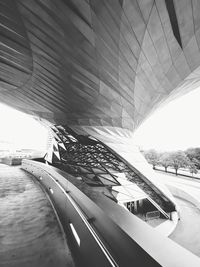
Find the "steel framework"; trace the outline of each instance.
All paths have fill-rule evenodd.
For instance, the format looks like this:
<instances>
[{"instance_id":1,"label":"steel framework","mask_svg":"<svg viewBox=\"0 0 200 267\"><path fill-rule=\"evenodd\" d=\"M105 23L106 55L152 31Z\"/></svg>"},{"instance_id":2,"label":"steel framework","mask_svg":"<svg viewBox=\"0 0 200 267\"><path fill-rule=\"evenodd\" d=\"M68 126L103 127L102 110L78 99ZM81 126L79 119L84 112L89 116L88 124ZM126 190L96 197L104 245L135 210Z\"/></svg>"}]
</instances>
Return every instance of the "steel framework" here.
<instances>
[{"instance_id":1,"label":"steel framework","mask_svg":"<svg viewBox=\"0 0 200 267\"><path fill-rule=\"evenodd\" d=\"M158 208L162 209L163 214L167 217L167 213L171 212L175 210L175 206L173 202L165 196L163 192L158 188L142 174L107 146L100 141L89 136L79 135L67 126L54 126L52 129L54 138L51 149L48 152L45 158L48 162L57 167L68 172L73 175L82 179L91 186L103 186L107 188L110 193L106 195L116 201L115 196L119 193L118 189L121 185L117 178L117 174L121 173L125 173L125 179L135 184L146 194L148 199Z\"/></svg>"}]
</instances>

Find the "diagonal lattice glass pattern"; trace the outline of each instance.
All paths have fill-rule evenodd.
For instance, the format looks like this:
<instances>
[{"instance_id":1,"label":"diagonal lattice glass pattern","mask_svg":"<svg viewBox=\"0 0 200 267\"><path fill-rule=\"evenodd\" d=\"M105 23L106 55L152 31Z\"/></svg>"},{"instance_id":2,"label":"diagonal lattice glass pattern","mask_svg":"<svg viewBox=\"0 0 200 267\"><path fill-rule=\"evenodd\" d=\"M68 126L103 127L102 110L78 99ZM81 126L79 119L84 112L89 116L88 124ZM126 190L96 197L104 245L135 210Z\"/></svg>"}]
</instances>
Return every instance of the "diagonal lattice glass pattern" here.
<instances>
[{"instance_id":1,"label":"diagonal lattice glass pattern","mask_svg":"<svg viewBox=\"0 0 200 267\"><path fill-rule=\"evenodd\" d=\"M104 186L108 187L114 199L116 194L116 193L122 191L118 188L121 187L126 191L122 193L130 196L132 191L130 182L136 184L148 197L153 203L157 205L165 212L170 212L175 209L174 204L152 183L143 175L136 170L122 158L104 144L101 142L88 136L78 135L67 126L57 126L52 128L54 135L55 141L50 152L49 151L45 159L54 165L76 176L81 176L86 183L92 186ZM119 173L123 173L125 175L123 180L128 181L128 185L117 177Z\"/></svg>"}]
</instances>

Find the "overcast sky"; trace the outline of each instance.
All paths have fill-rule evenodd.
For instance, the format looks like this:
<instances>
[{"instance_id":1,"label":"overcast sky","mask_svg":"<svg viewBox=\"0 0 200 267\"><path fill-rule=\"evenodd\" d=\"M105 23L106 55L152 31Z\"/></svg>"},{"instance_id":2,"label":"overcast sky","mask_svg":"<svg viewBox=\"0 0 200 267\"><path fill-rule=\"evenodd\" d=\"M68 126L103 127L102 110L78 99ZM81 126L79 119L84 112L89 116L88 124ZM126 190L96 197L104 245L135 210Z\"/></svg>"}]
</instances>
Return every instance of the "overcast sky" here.
<instances>
[{"instance_id":1,"label":"overcast sky","mask_svg":"<svg viewBox=\"0 0 200 267\"><path fill-rule=\"evenodd\" d=\"M175 100L157 111L139 128L135 134L135 143L144 149L154 148L158 150L169 150L186 149L190 147L200 147L200 88L199 88ZM7 106L0 104L0 141L6 141L12 143L17 147L24 147L40 149L40 148L44 149L46 145L47 130L32 118L20 112L10 108Z\"/></svg>"},{"instance_id":2,"label":"overcast sky","mask_svg":"<svg viewBox=\"0 0 200 267\"><path fill-rule=\"evenodd\" d=\"M46 148L47 129L34 119L31 117L23 113L10 108L10 107L0 104L0 142L3 141L10 143L14 145L13 149L18 148L30 148L42 150ZM5 148L6 144L0 143L0 148Z\"/></svg>"},{"instance_id":3,"label":"overcast sky","mask_svg":"<svg viewBox=\"0 0 200 267\"><path fill-rule=\"evenodd\" d=\"M135 142L139 145L144 149L154 148L158 150L164 151L165 150L169 151L178 150L178 149L182 150L186 149L190 147L200 147L200 88L199 88L183 96L178 98L157 111L148 119L144 123L137 131L135 135Z\"/></svg>"}]
</instances>

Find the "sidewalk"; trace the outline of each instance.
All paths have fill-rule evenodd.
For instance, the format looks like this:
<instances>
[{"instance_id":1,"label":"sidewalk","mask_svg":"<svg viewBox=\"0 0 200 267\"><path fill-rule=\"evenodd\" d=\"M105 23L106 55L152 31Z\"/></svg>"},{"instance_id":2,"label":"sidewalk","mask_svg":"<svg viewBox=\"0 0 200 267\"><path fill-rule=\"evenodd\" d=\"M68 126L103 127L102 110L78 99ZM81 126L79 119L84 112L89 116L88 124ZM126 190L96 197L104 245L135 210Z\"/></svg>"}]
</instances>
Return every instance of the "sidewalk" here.
<instances>
[{"instance_id":1,"label":"sidewalk","mask_svg":"<svg viewBox=\"0 0 200 267\"><path fill-rule=\"evenodd\" d=\"M178 170L178 174L177 176L183 176L192 178L196 179L200 179L200 172L196 173L198 174L193 174L193 177L192 175L189 171L181 169ZM161 166L156 166L156 169L154 170L164 172L167 174L167 173L172 174L176 176L175 172L175 170L174 169L169 167L167 168L167 172L165 172L165 168Z\"/></svg>"}]
</instances>

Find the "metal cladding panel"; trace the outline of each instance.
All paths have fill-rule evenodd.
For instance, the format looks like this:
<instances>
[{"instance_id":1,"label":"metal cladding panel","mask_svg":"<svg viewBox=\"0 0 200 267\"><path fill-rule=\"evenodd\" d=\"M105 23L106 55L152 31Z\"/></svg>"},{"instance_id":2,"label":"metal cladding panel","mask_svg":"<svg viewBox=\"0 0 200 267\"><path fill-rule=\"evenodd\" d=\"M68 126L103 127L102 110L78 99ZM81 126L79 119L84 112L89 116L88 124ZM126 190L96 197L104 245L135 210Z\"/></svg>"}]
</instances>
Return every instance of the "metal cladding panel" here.
<instances>
[{"instance_id":1,"label":"metal cladding panel","mask_svg":"<svg viewBox=\"0 0 200 267\"><path fill-rule=\"evenodd\" d=\"M10 1L0 0L1 10L0 23L1 33L0 76L0 101L22 111L36 116L55 124L66 124L81 131L85 127L102 127L106 132L108 127L115 132L115 128L119 128L133 132L154 109L170 97L185 93L190 82L191 89L196 87L200 79L198 74L193 79L189 79L190 75L196 72L200 63L199 42L200 22L198 1L180 1L153 1L149 0L123 1L110 0L106 1L93 0L89 1L56 1L26 0Z\"/></svg>"}]
</instances>

